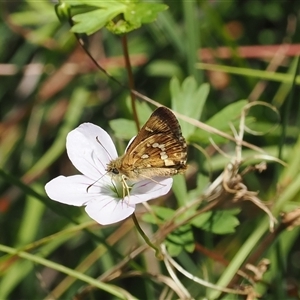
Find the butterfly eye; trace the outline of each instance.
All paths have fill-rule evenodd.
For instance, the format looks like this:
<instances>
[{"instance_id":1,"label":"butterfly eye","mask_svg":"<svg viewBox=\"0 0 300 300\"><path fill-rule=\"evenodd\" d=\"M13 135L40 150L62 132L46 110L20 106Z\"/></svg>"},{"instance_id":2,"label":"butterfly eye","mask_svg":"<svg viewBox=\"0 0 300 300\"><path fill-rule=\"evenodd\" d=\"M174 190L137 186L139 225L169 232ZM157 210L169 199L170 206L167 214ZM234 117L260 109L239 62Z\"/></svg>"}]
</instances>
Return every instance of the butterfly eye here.
<instances>
[{"instance_id":1,"label":"butterfly eye","mask_svg":"<svg viewBox=\"0 0 300 300\"><path fill-rule=\"evenodd\" d=\"M115 168L114 167L111 171L113 172L111 173L117 174L115 175L119 174L119 170Z\"/></svg>"}]
</instances>

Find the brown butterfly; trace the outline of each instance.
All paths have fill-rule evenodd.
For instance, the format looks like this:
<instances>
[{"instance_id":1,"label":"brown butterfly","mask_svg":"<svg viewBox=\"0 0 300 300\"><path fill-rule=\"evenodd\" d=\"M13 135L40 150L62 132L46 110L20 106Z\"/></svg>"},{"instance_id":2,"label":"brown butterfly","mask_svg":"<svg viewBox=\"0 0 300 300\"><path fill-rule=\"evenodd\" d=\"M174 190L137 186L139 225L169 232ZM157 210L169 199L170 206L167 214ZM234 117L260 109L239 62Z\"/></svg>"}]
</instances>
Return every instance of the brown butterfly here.
<instances>
[{"instance_id":1,"label":"brown butterfly","mask_svg":"<svg viewBox=\"0 0 300 300\"><path fill-rule=\"evenodd\" d=\"M182 173L186 170L187 150L187 146L178 121L173 113L167 107L158 107L152 114L148 120L128 147L126 152L123 156L111 161L107 166L107 171L113 175L121 175L123 183L125 179L140 180L159 176L168 177Z\"/></svg>"}]
</instances>

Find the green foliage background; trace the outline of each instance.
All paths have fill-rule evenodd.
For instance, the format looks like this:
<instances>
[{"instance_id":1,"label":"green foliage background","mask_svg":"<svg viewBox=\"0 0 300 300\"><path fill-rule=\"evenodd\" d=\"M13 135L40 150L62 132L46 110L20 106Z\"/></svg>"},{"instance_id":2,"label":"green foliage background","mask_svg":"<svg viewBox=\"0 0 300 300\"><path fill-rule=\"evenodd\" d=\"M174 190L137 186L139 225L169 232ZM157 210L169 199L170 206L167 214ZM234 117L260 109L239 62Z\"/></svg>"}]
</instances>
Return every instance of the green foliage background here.
<instances>
[{"instance_id":1,"label":"green foliage background","mask_svg":"<svg viewBox=\"0 0 300 300\"><path fill-rule=\"evenodd\" d=\"M44 191L44 184L55 176L77 174L64 152L66 134L83 122L91 122L100 126L110 133L120 153L124 151L128 140L137 133L128 91L101 72L80 47L74 33L78 33L92 55L103 68L123 85L129 86L122 45L122 33L127 32L127 45L133 70L135 89L150 98L185 115L232 135L232 125L238 128L242 109L250 101L260 100L277 108L281 118L267 107L257 106L247 116L246 123L252 130L268 133L260 136L246 133L244 139L287 163L286 167L271 161L264 173L252 172L243 179L250 191L260 191L259 196L263 203L271 203L270 208L280 225L280 213L299 209L299 167L299 70L298 65L300 1L207 1L146 1L139 3L132 1L65 1L66 6L57 7L50 1L1 1L0 40L0 229L0 299L72 299L76 294L78 299L189 299L242 299L246 297L221 292L205 283L226 287L247 259L257 253L261 254L252 263L256 266L262 257L270 259L270 267L261 280L253 284L254 290L266 299L300 299L300 276L299 227L285 228L270 233L268 219L264 212L251 203L240 203L234 208L207 211L185 223L183 222L207 204L185 210L175 222L172 218L186 206L202 195L209 185L224 169L235 153L235 143L180 119L182 130L189 144L189 169L185 177L174 177L173 192L166 197L148 202L154 214L146 214L142 205L137 211L137 216L149 238L156 234L161 236L169 254L192 278L178 271L171 272L166 262L157 260L153 251L138 234L131 219L115 225L103 227L91 221L81 208L71 207L49 200ZM137 112L141 124L146 121L155 107L142 100L136 100ZM250 282L240 276L233 289L245 288ZM258 153L245 147L243 157L253 157ZM227 47L228 55L217 56L220 47ZM170 220L173 229L167 234L162 230ZM71 30L69 14L76 15L72 20L77 24ZM294 52L287 50L284 44L298 46ZM258 46L243 53L242 46ZM276 52L265 47L277 44ZM213 146L211 139L227 156Z\"/></svg>"}]
</instances>

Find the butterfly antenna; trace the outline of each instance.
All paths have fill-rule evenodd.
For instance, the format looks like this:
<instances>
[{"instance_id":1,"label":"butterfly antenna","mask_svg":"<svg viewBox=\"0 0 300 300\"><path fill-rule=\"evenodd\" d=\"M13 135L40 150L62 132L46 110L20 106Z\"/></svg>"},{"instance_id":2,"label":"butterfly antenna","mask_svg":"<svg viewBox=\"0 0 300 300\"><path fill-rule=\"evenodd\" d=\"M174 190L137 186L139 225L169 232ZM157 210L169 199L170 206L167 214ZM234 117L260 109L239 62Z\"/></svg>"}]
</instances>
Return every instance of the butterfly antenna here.
<instances>
[{"instance_id":1,"label":"butterfly antenna","mask_svg":"<svg viewBox=\"0 0 300 300\"><path fill-rule=\"evenodd\" d=\"M112 159L112 158L110 154L104 146L100 141L97 135L96 138L96 139L99 144L100 144L107 154L107 156L108 156L111 161Z\"/></svg>"},{"instance_id":2,"label":"butterfly antenna","mask_svg":"<svg viewBox=\"0 0 300 300\"><path fill-rule=\"evenodd\" d=\"M86 188L86 192L88 193L89 189L104 177L108 172L106 172L102 175L100 176L102 177L100 177Z\"/></svg>"}]
</instances>

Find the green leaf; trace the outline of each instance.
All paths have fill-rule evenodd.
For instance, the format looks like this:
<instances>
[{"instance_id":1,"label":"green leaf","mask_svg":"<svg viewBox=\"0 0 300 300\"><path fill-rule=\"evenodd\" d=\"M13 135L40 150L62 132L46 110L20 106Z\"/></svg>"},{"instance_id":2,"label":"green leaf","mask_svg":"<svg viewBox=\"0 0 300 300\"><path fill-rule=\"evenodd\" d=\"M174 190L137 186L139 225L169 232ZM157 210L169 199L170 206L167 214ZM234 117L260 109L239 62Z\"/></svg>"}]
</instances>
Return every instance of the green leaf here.
<instances>
[{"instance_id":1,"label":"green leaf","mask_svg":"<svg viewBox=\"0 0 300 300\"><path fill-rule=\"evenodd\" d=\"M192 229L190 224L185 224L187 225L182 226L171 233L167 236L166 243L168 251L171 256L176 256L183 250L190 252L194 251L194 239ZM162 224L171 219L174 215L175 211L170 208L158 206L151 206L153 213L147 213L143 215L142 219L146 222L157 225Z\"/></svg>"},{"instance_id":2,"label":"green leaf","mask_svg":"<svg viewBox=\"0 0 300 300\"><path fill-rule=\"evenodd\" d=\"M143 126L149 118L153 111L146 102L142 102L136 101L135 103L138 116L140 122L140 126ZM131 99L132 98L128 97L126 99L126 106L133 116L132 108Z\"/></svg>"},{"instance_id":3,"label":"green leaf","mask_svg":"<svg viewBox=\"0 0 300 300\"><path fill-rule=\"evenodd\" d=\"M109 124L112 129L113 130L116 137L122 139L126 140L130 140L132 137L136 135L136 127L134 121L120 118L121 119L116 119L109 122Z\"/></svg>"},{"instance_id":4,"label":"green leaf","mask_svg":"<svg viewBox=\"0 0 300 300\"><path fill-rule=\"evenodd\" d=\"M122 12L122 11L119 6L116 6L112 5L111 7L103 9L98 9L88 12L80 14L75 15L72 19L76 24L72 27L72 31L74 32L81 33L85 33L89 35L99 30L110 22L112 18L116 17L116 16Z\"/></svg>"},{"instance_id":5,"label":"green leaf","mask_svg":"<svg viewBox=\"0 0 300 300\"><path fill-rule=\"evenodd\" d=\"M137 134L137 129L134 121L126 119L120 118L121 119L116 119L109 122L110 127L112 128L116 137L125 140L129 140ZM147 103L141 102L136 102L136 107L139 118L141 125L140 123L141 126L148 120L150 115L151 115L152 111L148 105ZM126 105L132 113L132 109L131 105L129 96L126 100Z\"/></svg>"},{"instance_id":6,"label":"green leaf","mask_svg":"<svg viewBox=\"0 0 300 300\"><path fill-rule=\"evenodd\" d=\"M127 3L126 2L126 0L113 0L105 1L101 0L97 1L91 0L72 0L70 1L68 0L68 4L75 5L81 5L86 4L84 5L90 6L104 8L108 8L112 6L119 6L124 5L123 2Z\"/></svg>"},{"instance_id":7,"label":"green leaf","mask_svg":"<svg viewBox=\"0 0 300 300\"><path fill-rule=\"evenodd\" d=\"M172 256L177 256L180 252L184 250L188 252L193 252L194 248L195 248L193 232L191 227L188 223L187 225L182 226L171 233L168 236L165 242L168 249L169 254Z\"/></svg>"},{"instance_id":8,"label":"green leaf","mask_svg":"<svg viewBox=\"0 0 300 300\"><path fill-rule=\"evenodd\" d=\"M151 3L142 3L132 2L130 3L126 2L126 7L123 12L124 19L118 20L116 23L112 20L108 23L107 28L110 31L115 34L123 34L131 31L138 28L143 24L152 22L156 20L158 13L168 8L165 4Z\"/></svg>"},{"instance_id":9,"label":"green leaf","mask_svg":"<svg viewBox=\"0 0 300 300\"><path fill-rule=\"evenodd\" d=\"M184 177L185 176L175 176L173 179L173 184L172 189L176 197L178 204L179 208L181 206L184 206L188 200L187 193L186 181Z\"/></svg>"},{"instance_id":10,"label":"green leaf","mask_svg":"<svg viewBox=\"0 0 300 300\"><path fill-rule=\"evenodd\" d=\"M234 233L235 231L235 227L239 226L239 222L235 215L239 213L241 209L232 209L234 210L230 210L216 211L212 212L210 218L203 224L199 227L204 230L215 233L216 234L225 234ZM195 226L199 224L193 222L194 227Z\"/></svg>"},{"instance_id":11,"label":"green leaf","mask_svg":"<svg viewBox=\"0 0 300 300\"><path fill-rule=\"evenodd\" d=\"M146 68L147 75L155 77L165 77L170 78L174 76L181 78L183 77L183 72L181 68L179 66L176 61L172 61L160 59L158 61L158 59L149 63Z\"/></svg>"},{"instance_id":12,"label":"green leaf","mask_svg":"<svg viewBox=\"0 0 300 300\"><path fill-rule=\"evenodd\" d=\"M88 12L78 14L73 16L73 20L77 23L72 28L72 32L92 34L99 30L105 26L110 31L115 34L123 34L138 28L143 24L152 22L157 18L157 14L163 10L168 9L166 5L158 3L141 3L137 1L129 0L131 1L123 0L96 1L79 0L81 1L71 1L67 4L75 6L81 3L93 8L93 10ZM114 20L117 16L117 20Z\"/></svg>"},{"instance_id":13,"label":"green leaf","mask_svg":"<svg viewBox=\"0 0 300 300\"><path fill-rule=\"evenodd\" d=\"M247 100L241 100L230 104L223 109L208 120L206 124L211 126L217 129L227 133L231 132L230 124L234 124L236 128L238 126L240 119L241 112L243 108L248 102ZM197 128L196 130L190 138L191 141L206 143L209 143L209 137L212 136L214 141L218 144L227 140L217 135L213 135L210 133L201 129Z\"/></svg>"},{"instance_id":14,"label":"green leaf","mask_svg":"<svg viewBox=\"0 0 300 300\"><path fill-rule=\"evenodd\" d=\"M192 225L198 228L202 228L202 226L208 222L212 215L212 211L210 211L205 213L204 213L192 219L191 224Z\"/></svg>"},{"instance_id":15,"label":"green leaf","mask_svg":"<svg viewBox=\"0 0 300 300\"><path fill-rule=\"evenodd\" d=\"M221 123L224 123L224 121L228 123L239 117L243 108L248 102L247 100L241 100L230 104L223 109L219 112L217 113L207 121L207 124L211 126L216 127ZM219 121L223 120L222 121L222 122Z\"/></svg>"},{"instance_id":16,"label":"green leaf","mask_svg":"<svg viewBox=\"0 0 300 300\"><path fill-rule=\"evenodd\" d=\"M187 77L183 82L181 86L178 79L174 77L170 83L170 90L172 101L172 108L176 111L180 113L195 119L199 120L201 116L203 108L209 92L209 84L203 84L198 87L196 80L192 77ZM183 136L187 137L192 134L195 130L195 126L186 122L180 122L182 128Z\"/></svg>"},{"instance_id":17,"label":"green leaf","mask_svg":"<svg viewBox=\"0 0 300 300\"><path fill-rule=\"evenodd\" d=\"M173 243L166 240L165 243L167 247L169 255L173 257L177 257L182 251L183 249L182 245L177 245Z\"/></svg>"},{"instance_id":18,"label":"green leaf","mask_svg":"<svg viewBox=\"0 0 300 300\"><path fill-rule=\"evenodd\" d=\"M193 199L200 195L201 194L206 190L210 183L210 179L209 177L201 173L197 175L196 188L196 189L190 191L189 194L190 198Z\"/></svg>"},{"instance_id":19,"label":"green leaf","mask_svg":"<svg viewBox=\"0 0 300 300\"><path fill-rule=\"evenodd\" d=\"M167 9L168 7L167 5L158 3L135 3L127 7L126 11L124 13L125 20L131 23L139 24L139 26L144 23L150 23L156 20L157 16L158 13Z\"/></svg>"},{"instance_id":20,"label":"green leaf","mask_svg":"<svg viewBox=\"0 0 300 300\"><path fill-rule=\"evenodd\" d=\"M174 214L174 210L170 208L152 205L151 208L153 212L154 213L147 213L142 216L143 221L153 224L159 224L163 223L168 220L172 218Z\"/></svg>"}]
</instances>

